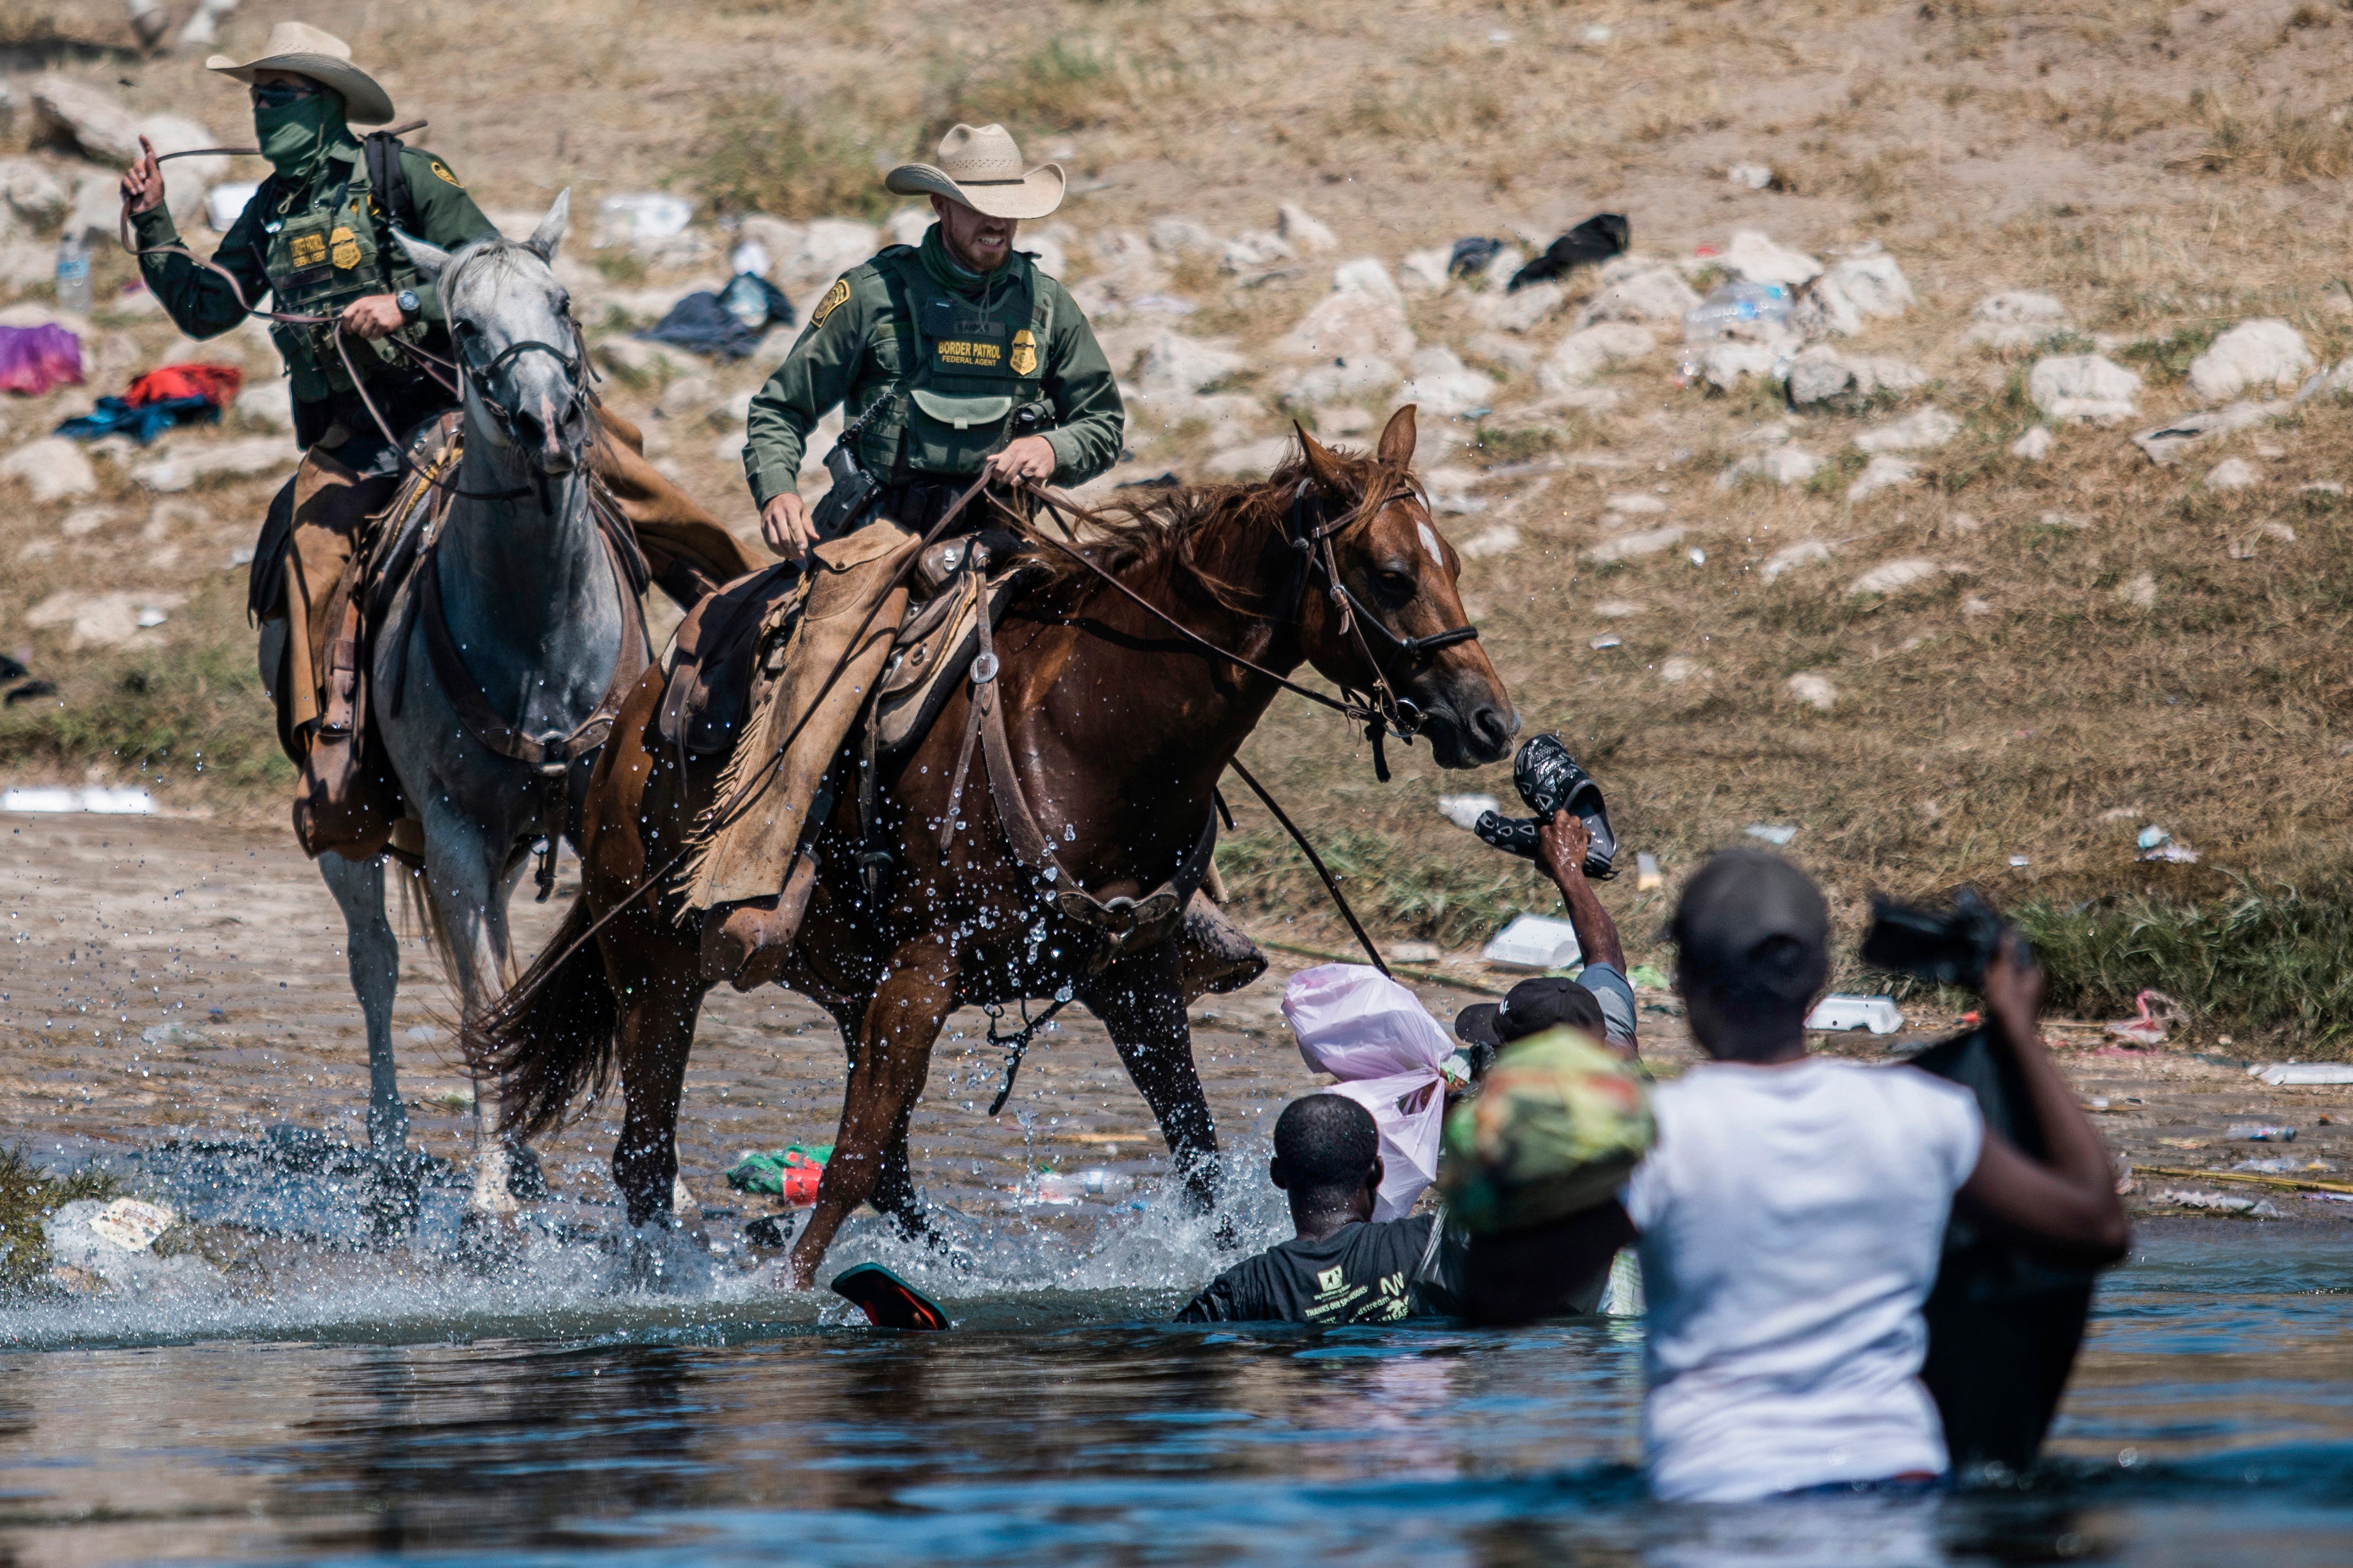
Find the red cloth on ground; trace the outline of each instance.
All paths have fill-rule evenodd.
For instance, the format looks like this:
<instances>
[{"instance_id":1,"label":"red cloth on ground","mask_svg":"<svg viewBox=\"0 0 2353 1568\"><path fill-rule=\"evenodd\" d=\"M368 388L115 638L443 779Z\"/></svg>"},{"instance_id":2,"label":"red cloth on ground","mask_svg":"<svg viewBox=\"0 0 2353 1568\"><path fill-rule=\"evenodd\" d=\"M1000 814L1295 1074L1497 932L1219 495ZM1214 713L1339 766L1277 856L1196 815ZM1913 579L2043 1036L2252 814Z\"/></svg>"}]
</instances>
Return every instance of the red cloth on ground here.
<instances>
[{"instance_id":1,"label":"red cloth on ground","mask_svg":"<svg viewBox=\"0 0 2353 1568\"><path fill-rule=\"evenodd\" d=\"M199 396L224 409L236 397L244 375L239 368L218 364L195 363L164 366L133 379L124 394L124 403L134 408L167 399Z\"/></svg>"}]
</instances>

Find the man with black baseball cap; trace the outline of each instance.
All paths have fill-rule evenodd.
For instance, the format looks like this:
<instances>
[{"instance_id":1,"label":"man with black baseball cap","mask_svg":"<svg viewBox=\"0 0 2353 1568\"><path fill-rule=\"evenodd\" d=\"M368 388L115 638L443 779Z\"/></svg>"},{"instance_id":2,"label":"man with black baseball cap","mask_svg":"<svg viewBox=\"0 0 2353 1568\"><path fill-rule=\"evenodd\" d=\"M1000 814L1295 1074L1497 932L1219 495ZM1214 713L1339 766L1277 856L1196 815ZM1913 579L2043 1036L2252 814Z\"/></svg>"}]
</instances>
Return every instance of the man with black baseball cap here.
<instances>
[{"instance_id":1,"label":"man with black baseball cap","mask_svg":"<svg viewBox=\"0 0 2353 1568\"><path fill-rule=\"evenodd\" d=\"M1504 1298L1523 1315L1554 1310L1628 1238L1639 1245L1647 1298L1643 1445L1651 1489L1668 1500L1736 1501L1805 1490L1903 1490L1937 1486L1949 1465L1937 1412L1919 1376L1927 1338L1923 1310L1957 1199L1975 1221L2050 1257L2102 1264L2120 1258L2129 1239L2106 1149L2038 1037L2044 976L2013 933L2005 936L1983 982L1985 1016L2017 1066L2049 1152L2032 1157L1985 1125L1968 1090L1905 1065L1870 1066L1806 1054L1804 1018L1830 975L1829 910L1818 888L1799 868L1760 850L1733 849L1715 856L1689 882L1667 933L1678 945L1677 978L1693 1033L1709 1058L1651 1093L1657 1141L1607 1213L1472 1244L1466 1262L1467 1310L1492 1318ZM1491 1129L1498 1147L1515 1147L1515 1128Z\"/></svg>"}]
</instances>

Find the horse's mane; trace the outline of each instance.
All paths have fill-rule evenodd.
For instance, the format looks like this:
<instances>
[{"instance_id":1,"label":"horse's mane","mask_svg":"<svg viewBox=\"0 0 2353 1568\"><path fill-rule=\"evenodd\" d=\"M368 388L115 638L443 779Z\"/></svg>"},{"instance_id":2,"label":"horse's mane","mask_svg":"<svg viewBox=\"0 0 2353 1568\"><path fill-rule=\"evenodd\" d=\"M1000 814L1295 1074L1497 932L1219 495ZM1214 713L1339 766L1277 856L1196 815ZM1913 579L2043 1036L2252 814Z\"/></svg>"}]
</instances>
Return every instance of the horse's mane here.
<instances>
[{"instance_id":1,"label":"horse's mane","mask_svg":"<svg viewBox=\"0 0 2353 1568\"><path fill-rule=\"evenodd\" d=\"M1183 580L1229 609L1249 612L1252 606L1237 599L1249 589L1228 575L1261 530L1282 534L1286 515L1303 484L1314 483L1304 455L1291 456L1261 482L1188 485L1124 496L1078 513L1079 546L1101 567L1136 587ZM1327 448L1339 467L1356 509L1347 527L1368 517L1399 488L1417 488L1408 468L1384 464L1372 455L1343 447ZM1050 546L1035 557L1052 575L1050 589L1094 583L1092 572ZM1031 531L1060 531L1053 514L1042 510L1030 526Z\"/></svg>"},{"instance_id":2,"label":"horse's mane","mask_svg":"<svg viewBox=\"0 0 2353 1568\"><path fill-rule=\"evenodd\" d=\"M526 243L491 234L454 249L439 280L445 301L461 288L470 290L493 286L501 278L523 278L527 265L553 274L548 263Z\"/></svg>"}]
</instances>

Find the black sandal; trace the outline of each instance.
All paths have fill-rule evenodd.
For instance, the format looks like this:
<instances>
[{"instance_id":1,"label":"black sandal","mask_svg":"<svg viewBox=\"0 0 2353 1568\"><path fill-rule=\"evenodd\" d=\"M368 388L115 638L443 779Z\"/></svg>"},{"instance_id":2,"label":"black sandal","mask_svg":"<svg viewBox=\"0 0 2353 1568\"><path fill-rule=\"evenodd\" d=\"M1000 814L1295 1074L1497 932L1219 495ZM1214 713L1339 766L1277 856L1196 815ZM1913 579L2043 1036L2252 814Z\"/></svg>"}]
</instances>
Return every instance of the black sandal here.
<instances>
[{"instance_id":1,"label":"black sandal","mask_svg":"<svg viewBox=\"0 0 2353 1568\"><path fill-rule=\"evenodd\" d=\"M1535 859L1541 824L1548 822L1555 812L1566 810L1584 821L1591 836L1583 872L1589 880L1606 880L1617 875L1613 863L1618 846L1600 789L1555 734L1535 736L1522 745L1514 762L1514 783L1525 803L1537 815L1525 818L1507 818L1493 811L1482 813L1472 830L1490 846L1525 858Z\"/></svg>"}]
</instances>

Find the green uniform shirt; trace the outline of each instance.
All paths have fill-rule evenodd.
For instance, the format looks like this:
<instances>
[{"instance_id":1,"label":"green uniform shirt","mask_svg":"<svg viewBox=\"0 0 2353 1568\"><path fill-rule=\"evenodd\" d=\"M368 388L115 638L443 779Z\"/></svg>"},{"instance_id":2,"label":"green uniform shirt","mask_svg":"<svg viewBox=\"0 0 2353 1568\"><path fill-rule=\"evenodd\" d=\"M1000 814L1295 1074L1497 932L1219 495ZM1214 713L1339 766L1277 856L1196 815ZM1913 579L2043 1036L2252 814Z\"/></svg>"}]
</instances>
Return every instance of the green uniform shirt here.
<instances>
[{"instance_id":1,"label":"green uniform shirt","mask_svg":"<svg viewBox=\"0 0 2353 1568\"><path fill-rule=\"evenodd\" d=\"M948 259L935 224L918 248L892 247L838 279L784 361L750 403L744 462L755 505L795 489L807 440L821 416L839 405L854 419L884 397L897 400L869 426L858 444L861 462L885 482L925 474L968 479L988 455L1008 445L1014 431L1006 421L986 415L970 426L943 422L940 411L1002 405L986 395L1001 388L1015 406L1043 402L1050 407L1050 427L1039 430L1056 453L1058 482L1078 485L1105 471L1119 458L1124 411L1110 367L1082 314L1061 286L1018 252L993 274L974 275Z\"/></svg>"},{"instance_id":2,"label":"green uniform shirt","mask_svg":"<svg viewBox=\"0 0 2353 1568\"><path fill-rule=\"evenodd\" d=\"M362 148L355 142L329 152L306 187L287 202L274 175L248 205L214 254L213 261L236 278L248 300L259 307L270 288L263 267L268 240L263 226L273 219L328 208L362 163ZM404 147L400 156L417 226L414 236L449 250L497 232L444 163L425 151ZM192 338L206 339L231 330L245 318L235 293L221 277L178 255L151 255L140 258L144 279L172 320ZM161 204L132 218L136 245L143 248L174 242L180 238L167 208ZM428 279L415 285L426 321L444 320L437 287ZM379 200L375 247L385 255L399 255Z\"/></svg>"}]
</instances>

